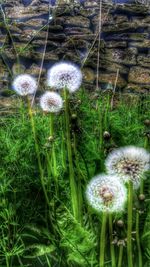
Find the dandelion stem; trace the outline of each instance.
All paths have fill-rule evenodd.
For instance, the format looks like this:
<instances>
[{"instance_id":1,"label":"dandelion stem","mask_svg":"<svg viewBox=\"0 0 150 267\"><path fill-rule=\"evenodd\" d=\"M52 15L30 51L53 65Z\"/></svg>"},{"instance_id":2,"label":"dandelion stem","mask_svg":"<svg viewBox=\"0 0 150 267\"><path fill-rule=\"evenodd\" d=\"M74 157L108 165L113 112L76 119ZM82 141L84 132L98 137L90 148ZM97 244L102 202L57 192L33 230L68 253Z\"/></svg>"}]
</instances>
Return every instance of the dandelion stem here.
<instances>
[{"instance_id":1,"label":"dandelion stem","mask_svg":"<svg viewBox=\"0 0 150 267\"><path fill-rule=\"evenodd\" d=\"M123 253L123 245L120 245L119 250L119 254L118 263L118 267L122 267L122 263Z\"/></svg>"},{"instance_id":2,"label":"dandelion stem","mask_svg":"<svg viewBox=\"0 0 150 267\"><path fill-rule=\"evenodd\" d=\"M99 267L104 267L105 261L105 241L106 229L107 217L107 213L105 212L103 212L102 217L101 233L100 236L100 250L99 263Z\"/></svg>"},{"instance_id":3,"label":"dandelion stem","mask_svg":"<svg viewBox=\"0 0 150 267\"><path fill-rule=\"evenodd\" d=\"M142 261L141 244L140 246L139 228L139 213L137 210L136 215L136 237L138 252L138 266L141 267L143 266Z\"/></svg>"},{"instance_id":4,"label":"dandelion stem","mask_svg":"<svg viewBox=\"0 0 150 267\"><path fill-rule=\"evenodd\" d=\"M143 266L142 259L141 247L139 233L139 212L137 209L136 214L136 238L138 253L138 259L139 267L142 267ZM140 188L140 194L143 194L144 192L144 181L145 180L141 179ZM145 137L144 148L147 149L148 145L148 139L149 138Z\"/></svg>"},{"instance_id":5,"label":"dandelion stem","mask_svg":"<svg viewBox=\"0 0 150 267\"><path fill-rule=\"evenodd\" d=\"M56 184L56 189L57 187L57 166L56 157L55 148L55 144L53 140L52 139L51 150L51 171L55 180ZM50 136L54 138L54 115L52 112L50 115Z\"/></svg>"},{"instance_id":6,"label":"dandelion stem","mask_svg":"<svg viewBox=\"0 0 150 267\"><path fill-rule=\"evenodd\" d=\"M28 96L27 98L28 107L28 111L30 119L31 126L33 134L35 144L35 148L38 164L38 168L39 168L41 184L43 191L45 197L46 203L49 209L49 214L50 224L53 229L54 233L55 233L55 229L53 227L51 215L50 210L51 206L48 196L45 185L44 176L44 172L43 170L41 161L39 148L37 140L35 125L31 106Z\"/></svg>"},{"instance_id":7,"label":"dandelion stem","mask_svg":"<svg viewBox=\"0 0 150 267\"><path fill-rule=\"evenodd\" d=\"M144 192L144 181L145 180L141 179L140 188L140 194L143 194ZM144 148L147 149L148 149L149 144L147 136L146 135L144 142Z\"/></svg>"},{"instance_id":8,"label":"dandelion stem","mask_svg":"<svg viewBox=\"0 0 150 267\"><path fill-rule=\"evenodd\" d=\"M9 258L6 254L6 267L10 267L9 262Z\"/></svg>"},{"instance_id":9,"label":"dandelion stem","mask_svg":"<svg viewBox=\"0 0 150 267\"><path fill-rule=\"evenodd\" d=\"M143 194L144 190L144 181L145 180L141 179L140 188L140 194Z\"/></svg>"},{"instance_id":10,"label":"dandelion stem","mask_svg":"<svg viewBox=\"0 0 150 267\"><path fill-rule=\"evenodd\" d=\"M61 124L62 135L61 140L62 138L61 147L61 152L62 166L65 171L66 169L66 155L65 142L65 138L63 126L63 122L64 122L62 118L61 122L62 126Z\"/></svg>"},{"instance_id":11,"label":"dandelion stem","mask_svg":"<svg viewBox=\"0 0 150 267\"><path fill-rule=\"evenodd\" d=\"M19 104L20 112L21 116L22 114L22 123L24 126L25 118L25 107L24 109L25 105L23 98L20 98L20 103L19 101L20 106Z\"/></svg>"},{"instance_id":12,"label":"dandelion stem","mask_svg":"<svg viewBox=\"0 0 150 267\"><path fill-rule=\"evenodd\" d=\"M74 144L73 148L74 148L75 161L77 172L78 178L79 176L78 183L78 187L77 185L78 193L78 212L79 216L78 216L80 224L82 224L82 208L83 202L82 195L82 191L81 176L81 172L78 160L78 158L76 144L76 136L74 132L73 134Z\"/></svg>"},{"instance_id":13,"label":"dandelion stem","mask_svg":"<svg viewBox=\"0 0 150 267\"><path fill-rule=\"evenodd\" d=\"M110 96L108 92L108 95L106 97L106 105L104 115L104 129L107 130L108 125L109 121L108 123L109 116L110 106Z\"/></svg>"},{"instance_id":14,"label":"dandelion stem","mask_svg":"<svg viewBox=\"0 0 150 267\"><path fill-rule=\"evenodd\" d=\"M102 171L104 167L104 160L103 145L103 116L102 112L103 114L102 107L102 103L100 103L99 108L99 152L101 156L100 161L100 170Z\"/></svg>"},{"instance_id":15,"label":"dandelion stem","mask_svg":"<svg viewBox=\"0 0 150 267\"><path fill-rule=\"evenodd\" d=\"M132 181L129 181L128 188L128 218L127 235L127 251L128 261L128 265L129 267L133 267L132 254L132 218L133 202L133 185Z\"/></svg>"},{"instance_id":16,"label":"dandelion stem","mask_svg":"<svg viewBox=\"0 0 150 267\"><path fill-rule=\"evenodd\" d=\"M46 201L49 207L49 201L45 186L44 180L44 176L41 162L39 148L37 141L35 126L34 120L31 107L30 101L28 97L27 96L28 110L28 111L30 119L31 126L33 134L35 145L35 149L37 157L39 170L40 174L41 183L45 197Z\"/></svg>"},{"instance_id":17,"label":"dandelion stem","mask_svg":"<svg viewBox=\"0 0 150 267\"><path fill-rule=\"evenodd\" d=\"M62 116L61 119L61 127L60 125L61 129L60 127L61 131L61 160L63 169L65 172L67 168L66 165L66 153L67 153L66 149L65 130L64 131L65 127L65 116Z\"/></svg>"},{"instance_id":18,"label":"dandelion stem","mask_svg":"<svg viewBox=\"0 0 150 267\"><path fill-rule=\"evenodd\" d=\"M53 136L54 132L54 119L53 115L55 115L51 113L50 116L50 136L54 137Z\"/></svg>"},{"instance_id":19,"label":"dandelion stem","mask_svg":"<svg viewBox=\"0 0 150 267\"><path fill-rule=\"evenodd\" d=\"M73 214L76 220L80 219L79 218L78 211L78 204L77 193L77 189L74 176L74 172L72 156L71 138L70 131L70 127L69 110L69 103L68 92L65 88L64 90L65 108L65 118L66 134L67 150L68 154L69 172L70 184L71 194L71 198L72 204Z\"/></svg>"},{"instance_id":20,"label":"dandelion stem","mask_svg":"<svg viewBox=\"0 0 150 267\"><path fill-rule=\"evenodd\" d=\"M109 217L109 228L110 242L110 247L111 257L112 267L116 267L116 263L115 254L114 244L112 243L113 241L113 234L112 219L112 215L110 212Z\"/></svg>"}]
</instances>

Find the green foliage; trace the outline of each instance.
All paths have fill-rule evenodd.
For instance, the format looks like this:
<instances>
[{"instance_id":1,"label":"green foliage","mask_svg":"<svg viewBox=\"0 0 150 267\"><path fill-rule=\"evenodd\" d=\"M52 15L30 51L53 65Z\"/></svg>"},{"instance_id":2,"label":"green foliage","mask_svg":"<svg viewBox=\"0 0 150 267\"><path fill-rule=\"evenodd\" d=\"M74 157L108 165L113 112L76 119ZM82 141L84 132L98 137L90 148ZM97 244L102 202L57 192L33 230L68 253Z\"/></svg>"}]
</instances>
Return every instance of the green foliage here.
<instances>
[{"instance_id":1,"label":"green foliage","mask_svg":"<svg viewBox=\"0 0 150 267\"><path fill-rule=\"evenodd\" d=\"M74 219L69 210L66 209L64 210L61 209L57 211L58 224L61 237L60 246L62 248L63 248L66 254L68 267L69 266L98 266L96 251L97 250L96 245L96 239L92 231L85 226L83 227Z\"/></svg>"},{"instance_id":2,"label":"green foliage","mask_svg":"<svg viewBox=\"0 0 150 267\"><path fill-rule=\"evenodd\" d=\"M105 92L88 92L84 88L70 98L70 118L71 138L73 157L73 164L78 191L78 196L80 211L80 222L76 221L72 215L66 142L63 111L54 118L54 138L50 141L50 116L42 114L37 107L33 114L36 139L33 134L33 129L25 102L21 102L21 108L16 113L2 117L0 123L1 127L0 132L1 141L0 146L0 233L1 237L0 246L0 266L14 267L25 266L47 267L52 266L71 267L86 266L97 267L99 256L99 237L101 217L88 207L85 197L85 188L88 181L97 173L105 171L104 162L107 155L113 148L127 145L146 146L149 150L149 143L147 135L149 128L144 125L144 120L150 118L149 97L143 99L139 96L128 99L124 95L117 97L112 111L110 107L110 101L111 95ZM149 173L146 178L145 189L146 201L141 204L138 199L139 192L135 192L133 224L133 231L135 227L135 209L142 211L140 217L140 236L142 236L142 252L144 256L144 267L148 267L150 260L150 230L149 201ZM118 214L113 218L113 239L118 241L115 244L116 255L118 255L118 243L123 240L126 245L126 209L124 215ZM42 184L37 152L35 148L35 139L38 146L39 155L42 168L43 180ZM106 266L111 267L109 242L107 242ZM117 219L122 219L125 225L122 231L116 225ZM104 131L108 131L111 137L107 139L103 137ZM136 242L133 242L135 257L137 252ZM45 194L43 190L43 184L48 197L48 203L45 199ZM126 246L123 253L126 254ZM124 256L124 263L127 263Z\"/></svg>"}]
</instances>

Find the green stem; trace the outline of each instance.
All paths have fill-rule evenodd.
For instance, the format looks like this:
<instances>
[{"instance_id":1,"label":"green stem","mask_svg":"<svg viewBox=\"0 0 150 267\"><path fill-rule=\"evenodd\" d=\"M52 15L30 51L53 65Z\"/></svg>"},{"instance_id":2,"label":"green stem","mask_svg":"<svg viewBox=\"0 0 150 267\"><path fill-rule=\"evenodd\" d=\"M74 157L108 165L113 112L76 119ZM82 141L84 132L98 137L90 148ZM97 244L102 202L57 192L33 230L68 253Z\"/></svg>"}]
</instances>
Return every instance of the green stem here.
<instances>
[{"instance_id":1,"label":"green stem","mask_svg":"<svg viewBox=\"0 0 150 267\"><path fill-rule=\"evenodd\" d=\"M132 254L132 217L133 213L132 215L133 205L133 185L132 181L129 181L128 190L128 218L127 235L127 251L128 261L128 265L129 267L133 267Z\"/></svg>"},{"instance_id":2,"label":"green stem","mask_svg":"<svg viewBox=\"0 0 150 267\"><path fill-rule=\"evenodd\" d=\"M110 103L110 96L108 92L108 95L106 97L106 104L104 105L106 105L105 109L104 118L104 130L109 130L107 129L108 127L108 121L109 117Z\"/></svg>"},{"instance_id":3,"label":"green stem","mask_svg":"<svg viewBox=\"0 0 150 267\"><path fill-rule=\"evenodd\" d=\"M144 144L144 148L147 149L149 145L149 140L147 136L145 138Z\"/></svg>"},{"instance_id":4,"label":"green stem","mask_svg":"<svg viewBox=\"0 0 150 267\"><path fill-rule=\"evenodd\" d=\"M28 97L27 96L28 110L28 111L30 119L31 126L33 134L35 144L35 148L38 164L38 165L40 176L41 183L43 191L45 197L46 203L49 209L49 220L51 221L49 221L51 228L53 231L56 236L56 231L54 227L53 226L51 214L50 209L51 209L51 205L49 199L46 189L44 178L44 172L42 166L40 155L39 147L38 145L36 133L35 124L32 111L31 105Z\"/></svg>"},{"instance_id":5,"label":"green stem","mask_svg":"<svg viewBox=\"0 0 150 267\"><path fill-rule=\"evenodd\" d=\"M6 254L6 267L10 267L9 262L9 258Z\"/></svg>"},{"instance_id":6,"label":"green stem","mask_svg":"<svg viewBox=\"0 0 150 267\"><path fill-rule=\"evenodd\" d=\"M142 258L141 247L140 243L139 228L139 212L137 209L136 214L136 238L138 253L138 257L139 267L140 267L144 266L142 264ZM140 186L140 194L143 194L144 192L144 181L142 178ZM148 139L149 138L145 137L144 148L147 149L148 145Z\"/></svg>"},{"instance_id":7,"label":"green stem","mask_svg":"<svg viewBox=\"0 0 150 267\"><path fill-rule=\"evenodd\" d=\"M99 267L104 267L105 261L105 246L106 240L105 242L106 229L107 217L107 213L105 212L103 212L102 217L101 233L100 236L100 248L99 263Z\"/></svg>"},{"instance_id":8,"label":"green stem","mask_svg":"<svg viewBox=\"0 0 150 267\"><path fill-rule=\"evenodd\" d=\"M103 143L103 114L102 114L103 112L102 107L102 103L100 103L99 108L99 132L100 130L99 135L99 152L101 157L100 158L100 170L102 171L104 167L104 158Z\"/></svg>"},{"instance_id":9,"label":"green stem","mask_svg":"<svg viewBox=\"0 0 150 267\"><path fill-rule=\"evenodd\" d=\"M33 116L31 107L29 98L27 96L28 110L28 111L30 119L31 126L34 139L35 145L35 149L37 157L39 170L40 174L41 183L45 197L46 201L49 207L50 203L49 205L49 199L46 191L44 179L44 175L42 166L40 156L39 148L36 135L35 125Z\"/></svg>"},{"instance_id":10,"label":"green stem","mask_svg":"<svg viewBox=\"0 0 150 267\"><path fill-rule=\"evenodd\" d=\"M82 218L82 207L83 203L82 192L81 174L81 170L80 169L78 157L77 153L76 142L76 137L75 133L73 133L74 147L73 145L75 158L75 163L77 171L78 179L78 187L77 185L78 193L78 207L79 221L82 226L83 221Z\"/></svg>"},{"instance_id":11,"label":"green stem","mask_svg":"<svg viewBox=\"0 0 150 267\"><path fill-rule=\"evenodd\" d=\"M57 185L57 166L56 157L55 148L55 144L53 140L52 141L51 155L51 159L52 171L53 175L56 182ZM50 116L50 137L51 135L54 139L54 114L51 113Z\"/></svg>"},{"instance_id":12,"label":"green stem","mask_svg":"<svg viewBox=\"0 0 150 267\"><path fill-rule=\"evenodd\" d=\"M140 194L143 194L144 190L144 181L145 180L141 179L140 188Z\"/></svg>"},{"instance_id":13,"label":"green stem","mask_svg":"<svg viewBox=\"0 0 150 267\"><path fill-rule=\"evenodd\" d=\"M143 266L142 261L141 244L140 246L139 228L139 213L137 210L136 215L136 237L138 252L138 266L141 267Z\"/></svg>"},{"instance_id":14,"label":"green stem","mask_svg":"<svg viewBox=\"0 0 150 267\"><path fill-rule=\"evenodd\" d=\"M77 188L74 175L74 170L73 166L72 153L71 141L70 128L69 109L69 103L68 92L65 88L64 90L65 108L65 118L66 134L67 150L68 154L69 170L70 187L71 191L71 198L73 214L76 220L78 221L79 217L78 210L78 203L77 192Z\"/></svg>"},{"instance_id":15,"label":"green stem","mask_svg":"<svg viewBox=\"0 0 150 267\"><path fill-rule=\"evenodd\" d=\"M65 171L66 171L66 154L65 139L64 129L63 125L65 125L65 119L66 118L62 117L61 122L61 129L62 133L61 142L61 152L62 166Z\"/></svg>"},{"instance_id":16,"label":"green stem","mask_svg":"<svg viewBox=\"0 0 150 267\"><path fill-rule=\"evenodd\" d=\"M144 181L142 178L140 185L140 194L143 194L144 192ZM147 149L149 144L148 139L149 138L145 137L144 146L145 149Z\"/></svg>"},{"instance_id":17,"label":"green stem","mask_svg":"<svg viewBox=\"0 0 150 267\"><path fill-rule=\"evenodd\" d=\"M54 137L53 136L54 132L54 115L52 112L50 115L50 136Z\"/></svg>"},{"instance_id":18,"label":"green stem","mask_svg":"<svg viewBox=\"0 0 150 267\"><path fill-rule=\"evenodd\" d=\"M123 253L123 245L120 245L119 250L119 254L118 263L118 267L122 267L122 263Z\"/></svg>"},{"instance_id":19,"label":"green stem","mask_svg":"<svg viewBox=\"0 0 150 267\"><path fill-rule=\"evenodd\" d=\"M136 238L138 253L138 257L139 267L140 267L144 266L142 264L142 258L141 247L140 243L139 228L139 212L137 209L136 214ZM142 178L140 186L140 194L143 194L144 190L144 181Z\"/></svg>"},{"instance_id":20,"label":"green stem","mask_svg":"<svg viewBox=\"0 0 150 267\"><path fill-rule=\"evenodd\" d=\"M57 177L58 179L57 168L56 156L55 147L55 140L52 140L51 147L51 162L50 160L51 165L50 163L51 168L51 172L54 178L55 182L56 189L56 193L58 193L58 181ZM50 136L54 138L54 115L52 112L50 115Z\"/></svg>"},{"instance_id":21,"label":"green stem","mask_svg":"<svg viewBox=\"0 0 150 267\"><path fill-rule=\"evenodd\" d=\"M25 102L23 98L21 96L20 100L19 105L20 103L19 107L20 109L20 113L22 117L22 123L24 126L25 120L25 110L26 112L25 106Z\"/></svg>"},{"instance_id":22,"label":"green stem","mask_svg":"<svg viewBox=\"0 0 150 267\"><path fill-rule=\"evenodd\" d=\"M114 244L112 243L113 241L113 232L112 219L112 215L110 212L109 217L109 228L110 242L110 247L111 257L112 267L116 267L116 263L115 254Z\"/></svg>"}]
</instances>

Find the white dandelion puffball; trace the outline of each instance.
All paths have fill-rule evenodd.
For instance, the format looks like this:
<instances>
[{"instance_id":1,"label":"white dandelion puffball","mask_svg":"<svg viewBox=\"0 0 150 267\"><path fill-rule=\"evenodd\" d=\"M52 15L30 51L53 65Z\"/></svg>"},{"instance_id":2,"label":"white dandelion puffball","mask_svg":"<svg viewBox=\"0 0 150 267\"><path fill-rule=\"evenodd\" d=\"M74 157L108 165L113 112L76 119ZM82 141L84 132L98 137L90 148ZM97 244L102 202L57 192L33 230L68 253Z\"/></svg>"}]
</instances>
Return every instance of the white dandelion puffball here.
<instances>
[{"instance_id":1,"label":"white dandelion puffball","mask_svg":"<svg viewBox=\"0 0 150 267\"><path fill-rule=\"evenodd\" d=\"M123 182L127 182L130 180L133 182L134 188L138 188L140 185L140 181L142 177L143 179L143 174L144 172L149 170L150 168L150 154L143 148L141 148L133 146L129 146L121 148L115 150L108 155L108 157L105 162L108 173L113 174L119 176L122 180Z\"/></svg>"},{"instance_id":2,"label":"white dandelion puffball","mask_svg":"<svg viewBox=\"0 0 150 267\"><path fill-rule=\"evenodd\" d=\"M40 105L43 110L43 111L47 112L56 113L60 111L63 105L63 101L61 97L58 93L52 92L46 92L41 96L40 101Z\"/></svg>"},{"instance_id":3,"label":"white dandelion puffball","mask_svg":"<svg viewBox=\"0 0 150 267\"><path fill-rule=\"evenodd\" d=\"M47 77L47 82L48 86L53 87L57 89L61 89L66 88L70 91L68 92L75 92L81 86L82 80L82 74L79 68L75 65L71 63L61 62L62 63L57 63L49 69Z\"/></svg>"},{"instance_id":4,"label":"white dandelion puffball","mask_svg":"<svg viewBox=\"0 0 150 267\"><path fill-rule=\"evenodd\" d=\"M20 95L25 96L30 94L34 94L36 92L37 88L37 83L35 79L30 75L26 74L20 74L22 75L18 75L14 80L12 85L14 90Z\"/></svg>"},{"instance_id":5,"label":"white dandelion puffball","mask_svg":"<svg viewBox=\"0 0 150 267\"><path fill-rule=\"evenodd\" d=\"M105 212L118 212L123 211L127 196L127 191L124 185L120 182L116 176L102 174L93 178L89 183L87 187L86 194L87 199L89 203L95 210Z\"/></svg>"}]
</instances>

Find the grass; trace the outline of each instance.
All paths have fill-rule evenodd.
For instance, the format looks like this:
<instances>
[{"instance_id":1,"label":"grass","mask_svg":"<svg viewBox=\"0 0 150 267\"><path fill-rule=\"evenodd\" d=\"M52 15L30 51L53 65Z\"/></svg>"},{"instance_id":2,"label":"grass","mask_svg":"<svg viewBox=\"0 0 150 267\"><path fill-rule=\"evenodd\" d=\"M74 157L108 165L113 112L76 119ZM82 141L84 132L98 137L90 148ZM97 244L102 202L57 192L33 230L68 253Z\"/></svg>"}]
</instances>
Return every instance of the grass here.
<instances>
[{"instance_id":1,"label":"grass","mask_svg":"<svg viewBox=\"0 0 150 267\"><path fill-rule=\"evenodd\" d=\"M1 159L0 170L1 175L0 186L0 266L13 267L24 266L54 266L69 267L88 266L95 267L99 266L100 234L100 229L102 222L102 216L94 213L87 204L85 197L85 188L88 181L95 175L104 171L104 161L107 155L113 148L128 145L134 145L144 147L145 141L149 150L150 144L145 134L150 130L144 124L144 120L150 118L150 112L149 108L150 100L149 96L127 96L123 95L114 97L113 111L110 106L110 93L90 92L82 89L76 94L71 96L69 108L70 126L70 141L72 149L72 162L79 203L79 222L73 216L69 176L69 166L67 154L67 148L66 129L64 123L64 111L54 116L45 115L37 108L32 112L38 149L38 157L35 145L35 137L32 132L30 117L25 103L23 103L22 109L18 109L16 113L1 117L0 135L1 139L0 148ZM134 266L139 267L138 257L139 245L142 252L143 267L148 267L150 263L149 202L149 179L144 182L144 193L146 197L144 202L138 200L139 192L134 192L132 228L132 252ZM126 257L127 249L127 207L125 213L112 216L110 223L106 225L105 266L112 267L111 258L112 249L119 261L118 266L128 266ZM108 131L112 136L108 139L103 137L104 131ZM119 228L116 222L120 219L124 221L124 226ZM50 138L50 127L53 121L53 138ZM42 170L42 185L38 159L39 156ZM44 187L48 200L45 199ZM113 234L109 237L108 230ZM141 239L136 241L136 236ZM114 244L113 248L110 239ZM135 233L138 228L139 233ZM55 164L55 172L53 167Z\"/></svg>"}]
</instances>

